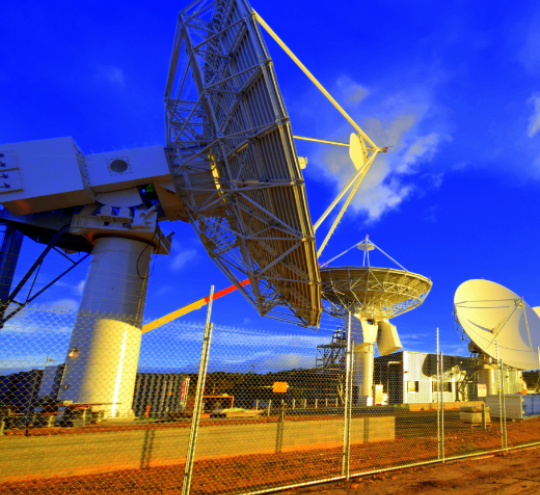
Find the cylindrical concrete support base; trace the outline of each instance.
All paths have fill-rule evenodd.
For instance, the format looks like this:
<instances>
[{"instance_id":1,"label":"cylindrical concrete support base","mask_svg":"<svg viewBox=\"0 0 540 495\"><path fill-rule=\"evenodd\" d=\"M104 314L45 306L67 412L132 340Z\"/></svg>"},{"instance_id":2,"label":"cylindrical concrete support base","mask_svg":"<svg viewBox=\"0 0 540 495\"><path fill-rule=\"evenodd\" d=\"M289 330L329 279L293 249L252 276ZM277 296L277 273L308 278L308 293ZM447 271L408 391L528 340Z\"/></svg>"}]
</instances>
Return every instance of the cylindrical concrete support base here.
<instances>
[{"instance_id":1,"label":"cylindrical concrete support base","mask_svg":"<svg viewBox=\"0 0 540 495\"><path fill-rule=\"evenodd\" d=\"M358 404L371 406L373 403L373 382L374 360L374 344L365 344L365 343L355 347L353 353L354 358L353 371L353 386L357 387L358 393Z\"/></svg>"},{"instance_id":2,"label":"cylindrical concrete support base","mask_svg":"<svg viewBox=\"0 0 540 495\"><path fill-rule=\"evenodd\" d=\"M96 404L94 410L105 410L108 417L124 417L132 415L132 403L140 348L142 321L152 247L141 241L121 238L100 238L94 243L93 256L83 294L79 312L71 338L66 361L66 366L59 394L59 400L70 400L81 403Z\"/></svg>"},{"instance_id":3,"label":"cylindrical concrete support base","mask_svg":"<svg viewBox=\"0 0 540 495\"><path fill-rule=\"evenodd\" d=\"M493 395L497 394L497 380L496 376L497 370L495 369L481 369L478 373L478 384L485 384L487 391L487 395Z\"/></svg>"}]
</instances>

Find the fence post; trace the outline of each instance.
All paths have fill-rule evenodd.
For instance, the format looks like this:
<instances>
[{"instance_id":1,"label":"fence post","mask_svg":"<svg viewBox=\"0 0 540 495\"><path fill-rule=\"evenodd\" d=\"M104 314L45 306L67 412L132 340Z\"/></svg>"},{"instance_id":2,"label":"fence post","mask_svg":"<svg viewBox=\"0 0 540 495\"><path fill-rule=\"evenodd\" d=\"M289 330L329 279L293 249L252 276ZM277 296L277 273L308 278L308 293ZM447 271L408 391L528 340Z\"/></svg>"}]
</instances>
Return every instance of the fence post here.
<instances>
[{"instance_id":1,"label":"fence post","mask_svg":"<svg viewBox=\"0 0 540 495\"><path fill-rule=\"evenodd\" d=\"M436 377L437 389L436 393L437 405L437 439L438 455L438 459L441 459L441 425L440 420L441 412L440 414L441 406L441 369L440 362L439 339L439 327L436 330Z\"/></svg>"},{"instance_id":2,"label":"fence post","mask_svg":"<svg viewBox=\"0 0 540 495\"><path fill-rule=\"evenodd\" d=\"M499 378L500 386L498 387L499 403L499 417L501 432L501 448L508 450L507 440L506 419L505 387L504 386L504 365L502 360L499 355L498 339L495 340L496 346L496 351L497 365L499 374Z\"/></svg>"},{"instance_id":3,"label":"fence post","mask_svg":"<svg viewBox=\"0 0 540 495\"><path fill-rule=\"evenodd\" d=\"M539 379L540 377L540 345L538 348L537 346L538 361L539 367L538 371L537 380L535 388L534 393L537 393ZM522 386L523 388L523 383ZM522 379L523 381L523 378Z\"/></svg>"},{"instance_id":4,"label":"fence post","mask_svg":"<svg viewBox=\"0 0 540 495\"><path fill-rule=\"evenodd\" d=\"M34 376L31 369L29 373L32 380L32 387L30 396L28 399L26 411L27 411L25 436L29 436L29 425L31 421L33 422L35 414L35 402L34 395L36 394L36 390L37 376L34 381ZM32 405L34 407L32 410Z\"/></svg>"},{"instance_id":5,"label":"fence post","mask_svg":"<svg viewBox=\"0 0 540 495\"><path fill-rule=\"evenodd\" d=\"M203 396L208 364L213 325L210 321L214 290L214 286L211 286L207 316L203 340L195 400L191 427L186 458L186 462L182 490L182 495L189 495L191 486L197 436L203 402Z\"/></svg>"},{"instance_id":6,"label":"fence post","mask_svg":"<svg viewBox=\"0 0 540 495\"><path fill-rule=\"evenodd\" d=\"M441 458L444 463L445 457L445 428L444 419L445 415L444 402L444 391L443 386L444 380L443 382L444 376L444 355L442 351L440 352L441 372Z\"/></svg>"},{"instance_id":7,"label":"fence post","mask_svg":"<svg viewBox=\"0 0 540 495\"><path fill-rule=\"evenodd\" d=\"M501 365L502 381L501 390L502 396L503 416L504 438L504 447L508 452L507 433L507 429L506 408L505 385L504 380L505 382L505 376L504 363L501 358Z\"/></svg>"},{"instance_id":8,"label":"fence post","mask_svg":"<svg viewBox=\"0 0 540 495\"><path fill-rule=\"evenodd\" d=\"M351 415L350 415L351 389L350 385L351 375L351 330L352 314L349 310L349 316L347 334L346 366L345 379L344 408L344 431L342 455L342 476L345 476L348 481L350 472L350 421Z\"/></svg>"},{"instance_id":9,"label":"fence post","mask_svg":"<svg viewBox=\"0 0 540 495\"><path fill-rule=\"evenodd\" d=\"M498 339L496 337L495 341L496 353L496 359L498 379L497 393L498 397L499 421L500 432L501 440L501 448L505 449L504 444L503 410L502 387L502 376L501 361L499 355Z\"/></svg>"},{"instance_id":10,"label":"fence post","mask_svg":"<svg viewBox=\"0 0 540 495\"><path fill-rule=\"evenodd\" d=\"M443 358L443 354L440 349L439 334L439 327L436 330L436 345L437 367L437 429L438 451L438 459L444 461L445 456L444 445L444 402L443 379L444 369Z\"/></svg>"},{"instance_id":11,"label":"fence post","mask_svg":"<svg viewBox=\"0 0 540 495\"><path fill-rule=\"evenodd\" d=\"M535 388L534 393L538 393L538 385L540 377L540 346L538 347L537 348L538 360L539 366L537 378L536 384ZM522 380L523 382L523 377ZM523 385L522 386L523 388Z\"/></svg>"}]
</instances>

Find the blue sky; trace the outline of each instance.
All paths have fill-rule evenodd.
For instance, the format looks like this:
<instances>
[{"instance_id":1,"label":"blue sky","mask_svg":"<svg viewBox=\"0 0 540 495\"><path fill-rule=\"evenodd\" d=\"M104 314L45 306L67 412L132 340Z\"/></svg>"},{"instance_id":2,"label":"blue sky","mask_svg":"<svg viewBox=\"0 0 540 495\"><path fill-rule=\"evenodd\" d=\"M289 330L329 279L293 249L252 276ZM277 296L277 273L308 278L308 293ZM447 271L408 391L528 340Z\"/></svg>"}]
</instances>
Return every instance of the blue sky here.
<instances>
[{"instance_id":1,"label":"blue sky","mask_svg":"<svg viewBox=\"0 0 540 495\"><path fill-rule=\"evenodd\" d=\"M469 278L488 278L511 288L534 306L540 304L540 288L536 282L538 266L538 199L540 182L540 5L533 2L457 2L344 1L332 10L327 2L277 0L252 2L260 14L380 146L392 146L389 153L376 162L322 258L332 257L369 233L373 241L411 271L431 277L433 289L422 308L394 320L407 349L434 351L434 328L440 327L446 353L466 352L453 324L453 295L458 285ZM3 7L4 24L0 33L1 70L0 75L0 140L5 143L72 135L85 153L165 143L163 95L178 12L184 2L93 2L11 2ZM162 225L164 232L176 231L170 257L155 257L146 310L148 317L159 316L206 295L212 283L219 289L230 284L201 248L189 224ZM295 134L347 141L351 128L271 40L267 40ZM345 149L297 142L298 153L310 159L305 175L312 218L316 220L353 171ZM215 303L213 320L226 326L274 329L277 323L260 318L237 293ZM41 303L76 307L88 265L81 267L41 299ZM20 269L31 263L31 256L40 248L27 241ZM62 261L53 257L43 268L45 275L53 275ZM199 322L205 317L200 310L188 319ZM304 333L304 329L283 326L284 331ZM335 324L325 316L323 326L330 328ZM350 254L348 264L362 261Z\"/></svg>"}]
</instances>

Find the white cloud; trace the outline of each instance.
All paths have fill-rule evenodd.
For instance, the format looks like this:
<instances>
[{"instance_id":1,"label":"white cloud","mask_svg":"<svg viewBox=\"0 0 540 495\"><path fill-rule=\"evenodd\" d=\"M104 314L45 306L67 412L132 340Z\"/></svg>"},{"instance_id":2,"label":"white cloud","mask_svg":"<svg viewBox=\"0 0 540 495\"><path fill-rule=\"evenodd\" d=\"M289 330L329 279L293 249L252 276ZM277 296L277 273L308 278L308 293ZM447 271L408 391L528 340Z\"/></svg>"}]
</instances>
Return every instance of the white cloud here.
<instances>
[{"instance_id":1,"label":"white cloud","mask_svg":"<svg viewBox=\"0 0 540 495\"><path fill-rule=\"evenodd\" d=\"M441 142L451 139L447 135L439 133L420 134L417 130L418 123L422 120L423 109L418 108L416 114L411 112L399 113L391 119L387 120L376 118L367 119L364 126L367 134L378 146L390 146L388 154L379 154L363 181L351 204L356 210L367 212L368 222L376 221L388 211L397 208L414 190L414 186L409 177L421 172L423 166L432 160ZM327 148L322 160L326 165L328 170L338 182L340 190L349 181L355 171L347 151L336 147ZM443 174L433 173L425 176L430 179L432 187L440 187Z\"/></svg>"},{"instance_id":2,"label":"white cloud","mask_svg":"<svg viewBox=\"0 0 540 495\"><path fill-rule=\"evenodd\" d=\"M362 114L352 116L356 121L360 122L366 133L378 146L388 146L388 153L378 155L359 188L351 204L352 208L367 214L367 223L376 221L387 212L398 207L406 199L414 193L422 192L417 186L419 179L430 188L440 187L444 174L428 165L433 159L442 143L451 139L447 134L437 131L430 125L430 132L422 132L422 127L433 112L430 94L421 90L407 98L401 93L393 94L380 101L369 101L375 116L361 121ZM342 189L355 173L347 148L327 147L321 153L317 162L323 165L325 173L338 182L338 188ZM348 129L346 125L334 131L334 135L344 136ZM337 84L343 86L341 78Z\"/></svg>"},{"instance_id":3,"label":"white cloud","mask_svg":"<svg viewBox=\"0 0 540 495\"><path fill-rule=\"evenodd\" d=\"M298 369L307 369L314 368L316 364L315 356L305 356L294 354L282 354L280 355L275 355L261 360L257 360L256 363L257 367L264 369L269 369L275 371L279 370Z\"/></svg>"},{"instance_id":4,"label":"white cloud","mask_svg":"<svg viewBox=\"0 0 540 495\"><path fill-rule=\"evenodd\" d=\"M180 271L190 260L194 259L197 255L197 251L194 249L188 249L180 252L173 257L170 264L170 269L174 271Z\"/></svg>"},{"instance_id":5,"label":"white cloud","mask_svg":"<svg viewBox=\"0 0 540 495\"><path fill-rule=\"evenodd\" d=\"M84 279L79 282L79 284L77 284L76 289L79 295L82 295L84 289L85 283Z\"/></svg>"},{"instance_id":6,"label":"white cloud","mask_svg":"<svg viewBox=\"0 0 540 495\"><path fill-rule=\"evenodd\" d=\"M172 290L172 287L167 285L161 285L157 290L153 292L153 295L157 297L162 296L168 293Z\"/></svg>"},{"instance_id":7,"label":"white cloud","mask_svg":"<svg viewBox=\"0 0 540 495\"><path fill-rule=\"evenodd\" d=\"M117 67L111 66L101 66L95 71L94 78L96 81L109 83L114 85L123 86L125 85L125 79L123 70Z\"/></svg>"},{"instance_id":8,"label":"white cloud","mask_svg":"<svg viewBox=\"0 0 540 495\"><path fill-rule=\"evenodd\" d=\"M456 171L463 171L463 170L471 165L471 163L466 161L460 161L452 166L451 170Z\"/></svg>"},{"instance_id":9,"label":"white cloud","mask_svg":"<svg viewBox=\"0 0 540 495\"><path fill-rule=\"evenodd\" d=\"M425 333L420 333L422 334L404 334L400 337L401 341L405 341L410 340L414 341L423 340L430 337L430 335Z\"/></svg>"},{"instance_id":10,"label":"white cloud","mask_svg":"<svg viewBox=\"0 0 540 495\"><path fill-rule=\"evenodd\" d=\"M84 288L85 282L86 281L82 280L78 283L74 285L72 283L66 282L62 280L60 280L55 283L56 288L57 287L64 287L70 290L71 293L80 296L82 295Z\"/></svg>"},{"instance_id":11,"label":"white cloud","mask_svg":"<svg viewBox=\"0 0 540 495\"><path fill-rule=\"evenodd\" d=\"M369 118L365 120L365 130L372 140L380 146L390 146L394 148L399 147L403 136L417 124L419 117L416 113L410 112L399 112L394 118L389 121L384 121L380 118ZM403 103L397 99L395 103L399 107Z\"/></svg>"},{"instance_id":12,"label":"white cloud","mask_svg":"<svg viewBox=\"0 0 540 495\"><path fill-rule=\"evenodd\" d=\"M537 157L533 162L533 167L532 174L535 179L539 179L540 181L540 157Z\"/></svg>"},{"instance_id":13,"label":"white cloud","mask_svg":"<svg viewBox=\"0 0 540 495\"><path fill-rule=\"evenodd\" d=\"M446 355L468 355L469 353L467 345L464 343L451 345L443 343L441 343L441 350L442 352L443 350Z\"/></svg>"},{"instance_id":14,"label":"white cloud","mask_svg":"<svg viewBox=\"0 0 540 495\"><path fill-rule=\"evenodd\" d=\"M63 298L64 299L59 299L51 302L47 305L54 309L67 311L78 310L79 306L79 302L73 299Z\"/></svg>"},{"instance_id":15,"label":"white cloud","mask_svg":"<svg viewBox=\"0 0 540 495\"><path fill-rule=\"evenodd\" d=\"M437 205L435 205L425 210L424 216L423 220L427 222L434 223L438 222L437 221L437 212L438 208Z\"/></svg>"},{"instance_id":16,"label":"white cloud","mask_svg":"<svg viewBox=\"0 0 540 495\"><path fill-rule=\"evenodd\" d=\"M446 138L445 137L435 133L431 133L427 135L418 137L410 144L403 157L401 162L396 169L396 172L401 173L411 173L413 167L419 160L431 161L441 140Z\"/></svg>"},{"instance_id":17,"label":"white cloud","mask_svg":"<svg viewBox=\"0 0 540 495\"><path fill-rule=\"evenodd\" d=\"M215 349L221 347L225 348L230 346L246 348L250 348L254 350L261 348L267 348L272 349L277 352L286 349L294 348L299 354L304 350L310 350L315 348L319 345L327 342L328 338L322 335L312 334L294 336L277 333L268 333L264 331L239 329L219 326L214 330L213 343Z\"/></svg>"},{"instance_id":18,"label":"white cloud","mask_svg":"<svg viewBox=\"0 0 540 495\"><path fill-rule=\"evenodd\" d=\"M354 105L358 105L368 94L368 90L359 84L354 81L348 76L344 76L338 79L337 84L339 90L346 101Z\"/></svg>"},{"instance_id":19,"label":"white cloud","mask_svg":"<svg viewBox=\"0 0 540 495\"><path fill-rule=\"evenodd\" d=\"M79 308L79 301L68 298L64 298L47 302L42 305L28 305L19 311L9 319L4 328L5 332L7 330L14 332L25 332L42 331L45 329L58 333L70 332L77 312ZM10 304L5 312L7 317L15 310L20 308L14 304ZM51 316L56 319L52 325L45 321Z\"/></svg>"},{"instance_id":20,"label":"white cloud","mask_svg":"<svg viewBox=\"0 0 540 495\"><path fill-rule=\"evenodd\" d=\"M436 189L440 187L442 184L444 176L444 172L441 172L437 173L432 173L424 174L423 177L427 179L430 183L432 187Z\"/></svg>"},{"instance_id":21,"label":"white cloud","mask_svg":"<svg viewBox=\"0 0 540 495\"><path fill-rule=\"evenodd\" d=\"M528 71L535 73L540 69L540 24L530 27L522 48L519 53L518 57Z\"/></svg>"},{"instance_id":22,"label":"white cloud","mask_svg":"<svg viewBox=\"0 0 540 495\"><path fill-rule=\"evenodd\" d=\"M33 354L29 355L25 355L23 360L18 357L2 359L0 373L4 374L11 373L16 373L34 368L43 369L47 361L47 354ZM58 353L54 356L58 356L58 361L59 363L63 362L63 358L60 358L60 353ZM48 366L52 366L56 365L56 360L52 362L50 360Z\"/></svg>"},{"instance_id":23,"label":"white cloud","mask_svg":"<svg viewBox=\"0 0 540 495\"><path fill-rule=\"evenodd\" d=\"M249 329L219 325L215 325L212 339L214 352L219 349L236 348L250 349L254 352L264 348L271 349L275 352L293 349L299 353L306 352L311 354L318 345L329 343L331 339L331 331L308 332L300 335L293 335L289 333L273 332L261 329ZM146 334L146 338L154 338L164 339L166 335L170 335L173 340L181 342L201 342L204 328L204 323L192 323L179 319L164 325ZM247 351L244 355L246 360L251 357ZM144 321L148 323L151 319Z\"/></svg>"},{"instance_id":24,"label":"white cloud","mask_svg":"<svg viewBox=\"0 0 540 495\"><path fill-rule=\"evenodd\" d=\"M534 113L529 119L528 135L531 139L540 129L540 94L535 93L527 102L533 104L534 108Z\"/></svg>"},{"instance_id":25,"label":"white cloud","mask_svg":"<svg viewBox=\"0 0 540 495\"><path fill-rule=\"evenodd\" d=\"M46 338L47 335L54 334L71 334L76 315L76 310L72 308L68 308L63 310L46 306L46 310L34 307L25 308L6 323L4 328L1 334L31 334L38 333ZM55 319L54 323L48 323L46 318L52 315Z\"/></svg>"},{"instance_id":26,"label":"white cloud","mask_svg":"<svg viewBox=\"0 0 540 495\"><path fill-rule=\"evenodd\" d=\"M209 366L212 370L247 371L253 369L257 372L275 371L283 369L304 368L313 368L315 364L318 345L330 343L331 336L330 332L308 332L300 335L257 329L247 329L216 325L213 330L212 343L212 353ZM203 323L188 323L176 321L143 335L143 350L151 348L153 357L157 355L155 347L156 343L167 342L167 353L176 359L177 356L189 356L190 361L200 353L200 346L203 336Z\"/></svg>"}]
</instances>

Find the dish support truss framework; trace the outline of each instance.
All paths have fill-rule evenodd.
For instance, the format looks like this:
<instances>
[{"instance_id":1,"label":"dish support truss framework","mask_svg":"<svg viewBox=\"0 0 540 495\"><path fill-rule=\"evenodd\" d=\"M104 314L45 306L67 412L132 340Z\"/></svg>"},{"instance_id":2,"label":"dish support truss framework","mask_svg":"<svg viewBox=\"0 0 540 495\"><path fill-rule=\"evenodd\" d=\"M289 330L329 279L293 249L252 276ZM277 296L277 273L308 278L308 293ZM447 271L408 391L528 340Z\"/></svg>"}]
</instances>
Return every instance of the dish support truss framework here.
<instances>
[{"instance_id":1,"label":"dish support truss framework","mask_svg":"<svg viewBox=\"0 0 540 495\"><path fill-rule=\"evenodd\" d=\"M191 223L211 258L263 316L295 321L307 326L317 326L321 315L321 292L314 233L307 203L304 181L300 170L288 116L277 83L272 62L258 28L254 12L244 0L223 0L215 2L197 1L181 12L174 45L165 97L169 159L176 192L183 201L186 219ZM240 283L247 278L250 285Z\"/></svg>"},{"instance_id":2,"label":"dish support truss framework","mask_svg":"<svg viewBox=\"0 0 540 495\"><path fill-rule=\"evenodd\" d=\"M323 296L323 305L325 312L336 317L345 317L350 311L371 313L375 316L386 319L390 319L409 311L421 305L431 289L431 281L420 275L404 271L372 267L356 267L352 268L324 268L322 288Z\"/></svg>"}]
</instances>

